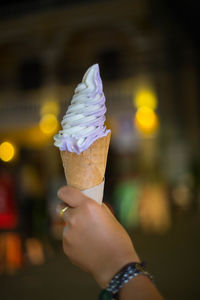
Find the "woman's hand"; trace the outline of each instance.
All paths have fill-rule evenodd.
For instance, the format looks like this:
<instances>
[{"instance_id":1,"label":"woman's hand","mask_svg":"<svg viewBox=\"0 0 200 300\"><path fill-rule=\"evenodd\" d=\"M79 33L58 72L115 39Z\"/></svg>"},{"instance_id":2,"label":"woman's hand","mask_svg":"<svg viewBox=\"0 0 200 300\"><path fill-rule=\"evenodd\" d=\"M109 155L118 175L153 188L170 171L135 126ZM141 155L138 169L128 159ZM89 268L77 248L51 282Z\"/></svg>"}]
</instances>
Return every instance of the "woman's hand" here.
<instances>
[{"instance_id":1,"label":"woman's hand","mask_svg":"<svg viewBox=\"0 0 200 300\"><path fill-rule=\"evenodd\" d=\"M63 219L67 222L63 232L63 248L65 253L73 263L91 274L101 287L105 287L116 273L125 265L130 262L135 262L139 260L132 243L128 235L124 229L116 219L106 205L100 205L93 200L83 195L80 191L71 187L63 186L58 192L58 197L70 207L63 213Z\"/></svg>"}]
</instances>

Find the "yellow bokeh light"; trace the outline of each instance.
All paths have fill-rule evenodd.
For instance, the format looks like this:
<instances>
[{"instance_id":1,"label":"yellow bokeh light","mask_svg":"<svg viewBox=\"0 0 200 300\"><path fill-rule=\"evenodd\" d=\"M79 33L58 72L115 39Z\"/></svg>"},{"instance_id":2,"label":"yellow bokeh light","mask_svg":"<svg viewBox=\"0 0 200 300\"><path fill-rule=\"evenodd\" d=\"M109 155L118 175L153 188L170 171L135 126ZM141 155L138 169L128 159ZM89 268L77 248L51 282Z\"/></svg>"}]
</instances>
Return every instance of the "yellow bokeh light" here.
<instances>
[{"instance_id":1,"label":"yellow bokeh light","mask_svg":"<svg viewBox=\"0 0 200 300\"><path fill-rule=\"evenodd\" d=\"M53 114L47 114L43 116L40 121L40 128L43 133L47 135L52 135L57 131L58 127L58 121L55 115Z\"/></svg>"},{"instance_id":2,"label":"yellow bokeh light","mask_svg":"<svg viewBox=\"0 0 200 300\"><path fill-rule=\"evenodd\" d=\"M59 112L60 112L60 108L58 103L56 101L52 100L51 101L47 101L44 103L43 104L40 110L41 117L42 116L48 114L53 114L57 116L58 116Z\"/></svg>"},{"instance_id":3,"label":"yellow bokeh light","mask_svg":"<svg viewBox=\"0 0 200 300\"><path fill-rule=\"evenodd\" d=\"M139 90L136 94L134 99L134 103L137 108L144 107L144 106L149 108L153 110L155 110L157 106L157 98L155 93L151 90Z\"/></svg>"},{"instance_id":4,"label":"yellow bokeh light","mask_svg":"<svg viewBox=\"0 0 200 300\"><path fill-rule=\"evenodd\" d=\"M157 115L156 114L151 108L147 107L144 106L144 107L139 108L136 114L135 119L135 124L138 130L143 133L146 134L152 134L156 132L158 128L159 124L159 120Z\"/></svg>"},{"instance_id":5,"label":"yellow bokeh light","mask_svg":"<svg viewBox=\"0 0 200 300\"><path fill-rule=\"evenodd\" d=\"M10 142L7 141L3 142L0 146L0 156L1 160L5 161L3 162L8 162L12 160L14 158L15 154L16 150L15 152L15 146Z\"/></svg>"}]
</instances>

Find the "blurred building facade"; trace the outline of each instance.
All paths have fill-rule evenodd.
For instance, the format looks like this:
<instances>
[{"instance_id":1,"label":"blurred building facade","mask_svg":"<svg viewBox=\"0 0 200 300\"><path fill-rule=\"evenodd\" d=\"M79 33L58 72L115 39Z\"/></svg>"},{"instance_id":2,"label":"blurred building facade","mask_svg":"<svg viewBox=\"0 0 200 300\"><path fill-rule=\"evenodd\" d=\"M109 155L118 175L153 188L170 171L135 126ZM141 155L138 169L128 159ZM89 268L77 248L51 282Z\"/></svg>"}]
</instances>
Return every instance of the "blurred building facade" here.
<instances>
[{"instance_id":1,"label":"blurred building facade","mask_svg":"<svg viewBox=\"0 0 200 300\"><path fill-rule=\"evenodd\" d=\"M101 72L107 94L107 105L117 109L131 101L135 87L139 84L149 84L154 86L159 100L159 112L162 118L162 124L167 128L168 133L178 127L179 134L185 136L192 148L193 153L198 146L199 111L198 102L198 88L195 47L192 40L182 28L176 24L169 12L161 5L155 5L153 1L101 1L89 2L56 6L47 10L29 11L25 12L12 18L6 18L0 22L0 58L1 72L0 76L1 96L1 126L9 122L6 114L12 115L12 122L15 117L22 121L19 111L24 111L28 110L30 118L24 122L37 122L39 117L38 110L42 101L46 97L56 97L61 101L69 101L72 90L71 86L80 81L81 75L90 65L97 62L100 64ZM157 12L159 6L159 15Z\"/></svg>"}]
</instances>

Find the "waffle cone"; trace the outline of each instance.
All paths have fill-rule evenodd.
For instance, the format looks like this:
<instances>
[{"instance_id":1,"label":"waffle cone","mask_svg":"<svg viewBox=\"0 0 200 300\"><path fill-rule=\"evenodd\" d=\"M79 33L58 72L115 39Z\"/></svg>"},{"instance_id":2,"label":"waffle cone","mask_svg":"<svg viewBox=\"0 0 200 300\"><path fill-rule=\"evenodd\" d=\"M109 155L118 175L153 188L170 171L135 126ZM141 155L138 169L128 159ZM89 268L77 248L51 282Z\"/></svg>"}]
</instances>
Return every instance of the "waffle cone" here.
<instances>
[{"instance_id":1,"label":"waffle cone","mask_svg":"<svg viewBox=\"0 0 200 300\"><path fill-rule=\"evenodd\" d=\"M86 150L79 154L79 155L73 152L61 151L61 156L63 164L66 179L68 185L72 186L80 190L88 189L95 186L99 184L103 181L106 167L108 150L110 141L111 133L108 133L108 135L97 140Z\"/></svg>"}]
</instances>

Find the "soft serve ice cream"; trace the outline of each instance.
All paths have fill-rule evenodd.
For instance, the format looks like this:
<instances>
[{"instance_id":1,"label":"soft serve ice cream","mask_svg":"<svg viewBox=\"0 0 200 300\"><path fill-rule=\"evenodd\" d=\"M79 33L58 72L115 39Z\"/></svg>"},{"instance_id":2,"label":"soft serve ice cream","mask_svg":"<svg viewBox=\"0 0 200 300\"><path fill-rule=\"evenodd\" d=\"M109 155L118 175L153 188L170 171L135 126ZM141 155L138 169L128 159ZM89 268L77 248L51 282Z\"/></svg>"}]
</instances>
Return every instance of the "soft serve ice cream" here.
<instances>
[{"instance_id":1,"label":"soft serve ice cream","mask_svg":"<svg viewBox=\"0 0 200 300\"><path fill-rule=\"evenodd\" d=\"M58 147L62 151L74 152L79 154L89 148L92 143L98 139L107 136L110 131L111 130L107 130L104 124L105 120L105 114L106 110L105 103L105 95L104 97L102 82L100 76L98 63L90 67L85 74L82 81L76 88L71 103L66 112L61 123L62 128L56 136L55 134L54 141L55 139L54 145Z\"/></svg>"},{"instance_id":2,"label":"soft serve ice cream","mask_svg":"<svg viewBox=\"0 0 200 300\"><path fill-rule=\"evenodd\" d=\"M106 111L105 102L105 97L103 91L102 82L100 77L98 64L95 64L88 69L84 76L82 81L75 90L74 95L61 123L62 128L54 138L54 144L60 149L60 153L64 169L65 177L68 185L80 190L83 193L101 204L103 197L104 180L108 153L111 135L111 131L106 129L105 122L105 115Z\"/></svg>"}]
</instances>

